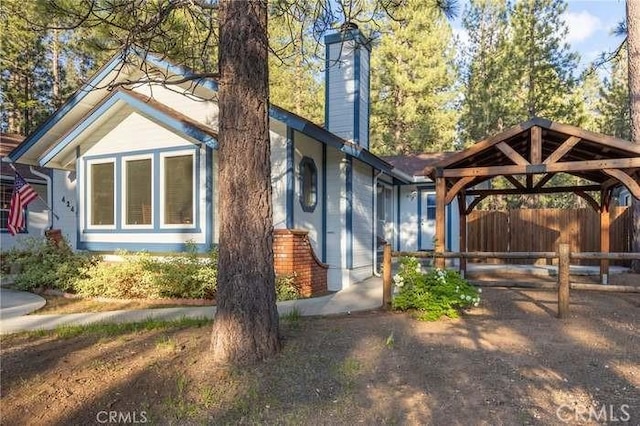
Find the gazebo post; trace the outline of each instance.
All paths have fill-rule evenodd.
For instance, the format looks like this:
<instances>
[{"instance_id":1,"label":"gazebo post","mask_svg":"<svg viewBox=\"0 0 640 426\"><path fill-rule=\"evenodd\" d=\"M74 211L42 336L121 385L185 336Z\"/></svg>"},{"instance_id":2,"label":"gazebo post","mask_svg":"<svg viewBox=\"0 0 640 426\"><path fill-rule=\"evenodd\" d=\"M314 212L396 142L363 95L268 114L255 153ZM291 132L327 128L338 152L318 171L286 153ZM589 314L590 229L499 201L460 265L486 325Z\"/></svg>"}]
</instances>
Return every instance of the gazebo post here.
<instances>
[{"instance_id":1,"label":"gazebo post","mask_svg":"<svg viewBox=\"0 0 640 426\"><path fill-rule=\"evenodd\" d=\"M459 253L467 253L467 223L466 200L465 192L463 189L458 195L459 219ZM462 277L466 278L467 260L464 256L459 259L459 270Z\"/></svg>"},{"instance_id":2,"label":"gazebo post","mask_svg":"<svg viewBox=\"0 0 640 426\"><path fill-rule=\"evenodd\" d=\"M445 228L446 224L445 219L445 208L446 186L445 178L441 176L441 173L437 173L436 182L436 230L435 253L443 253L445 250ZM445 257L435 257L435 265L437 268L444 269L445 265Z\"/></svg>"},{"instance_id":3,"label":"gazebo post","mask_svg":"<svg viewBox=\"0 0 640 426\"><path fill-rule=\"evenodd\" d=\"M600 251L603 253L610 253L610 217L609 200L606 193L601 193L600 220ZM600 259L600 276L601 284L609 284L609 259Z\"/></svg>"}]
</instances>

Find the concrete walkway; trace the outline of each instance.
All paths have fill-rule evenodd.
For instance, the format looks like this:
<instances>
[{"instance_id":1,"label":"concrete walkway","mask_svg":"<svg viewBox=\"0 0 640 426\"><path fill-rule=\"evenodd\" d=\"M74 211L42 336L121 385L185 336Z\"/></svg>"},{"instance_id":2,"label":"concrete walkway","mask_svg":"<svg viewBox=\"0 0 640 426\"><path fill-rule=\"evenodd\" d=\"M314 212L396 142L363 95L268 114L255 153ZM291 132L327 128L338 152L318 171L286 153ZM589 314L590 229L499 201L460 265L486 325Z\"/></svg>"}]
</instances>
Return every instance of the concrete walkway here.
<instances>
[{"instance_id":1,"label":"concrete walkway","mask_svg":"<svg viewBox=\"0 0 640 426\"><path fill-rule=\"evenodd\" d=\"M170 320L185 318L213 318L216 308L211 306L199 307L183 307L137 310L124 310L90 313L34 315L25 315L44 306L45 302L40 296L25 292L0 288L0 334L8 334L22 331L51 330L61 326L83 325L94 323L119 323L140 322L147 319ZM377 277L372 277L360 283L353 285L342 291L321 297L282 302L278 302L278 311L281 316L296 310L303 316L332 315L379 308L382 304L382 279Z\"/></svg>"}]
</instances>

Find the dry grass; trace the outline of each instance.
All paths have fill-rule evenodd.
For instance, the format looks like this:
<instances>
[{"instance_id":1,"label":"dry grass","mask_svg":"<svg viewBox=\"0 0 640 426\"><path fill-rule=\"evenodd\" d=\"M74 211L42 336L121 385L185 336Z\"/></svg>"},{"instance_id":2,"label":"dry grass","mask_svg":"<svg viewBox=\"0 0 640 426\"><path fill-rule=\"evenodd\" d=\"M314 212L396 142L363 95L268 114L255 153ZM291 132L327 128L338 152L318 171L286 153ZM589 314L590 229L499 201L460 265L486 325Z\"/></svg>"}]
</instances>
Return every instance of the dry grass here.
<instances>
[{"instance_id":1,"label":"dry grass","mask_svg":"<svg viewBox=\"0 0 640 426\"><path fill-rule=\"evenodd\" d=\"M193 305L193 303L188 303L177 300L163 300L143 299L135 300L131 299L125 300L105 300L86 298L74 298L46 294L42 295L46 300L46 305L38 311L31 313L31 315L84 313L91 312L101 312L119 310L129 310L150 309L176 307L188 305ZM213 305L214 301L209 301L209 304Z\"/></svg>"}]
</instances>

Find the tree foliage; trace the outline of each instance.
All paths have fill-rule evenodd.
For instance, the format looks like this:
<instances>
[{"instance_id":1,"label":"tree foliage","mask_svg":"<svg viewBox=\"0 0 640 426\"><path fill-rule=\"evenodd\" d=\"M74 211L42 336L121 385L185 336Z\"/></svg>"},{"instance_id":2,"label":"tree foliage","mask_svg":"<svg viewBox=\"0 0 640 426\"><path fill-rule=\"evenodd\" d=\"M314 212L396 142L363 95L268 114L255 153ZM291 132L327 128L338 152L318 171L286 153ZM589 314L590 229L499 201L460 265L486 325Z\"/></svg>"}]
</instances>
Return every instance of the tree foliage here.
<instances>
[{"instance_id":1,"label":"tree foliage","mask_svg":"<svg viewBox=\"0 0 640 426\"><path fill-rule=\"evenodd\" d=\"M452 149L456 138L455 129L457 115L454 105L455 96L454 87L456 78L452 45L452 29L440 11L432 7L425 7L424 2L416 0L408 0L398 9L394 19L386 19L379 23L379 41L372 47L371 68L371 145L374 152L382 155L433 152Z\"/></svg>"}]
</instances>

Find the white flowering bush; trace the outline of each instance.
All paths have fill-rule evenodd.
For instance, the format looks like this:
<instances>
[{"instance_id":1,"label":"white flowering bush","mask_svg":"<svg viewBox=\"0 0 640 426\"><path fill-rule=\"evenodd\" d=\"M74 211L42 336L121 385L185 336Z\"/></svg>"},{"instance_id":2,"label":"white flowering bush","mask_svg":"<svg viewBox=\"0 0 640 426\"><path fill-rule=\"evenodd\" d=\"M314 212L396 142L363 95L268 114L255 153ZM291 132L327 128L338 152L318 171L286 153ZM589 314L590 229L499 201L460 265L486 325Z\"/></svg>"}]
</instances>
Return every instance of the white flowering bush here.
<instances>
[{"instance_id":1,"label":"white flowering bush","mask_svg":"<svg viewBox=\"0 0 640 426\"><path fill-rule=\"evenodd\" d=\"M478 306L480 302L479 290L472 286L455 271L435 268L428 271L423 271L417 259L412 257L401 258L399 272L392 278L398 293L394 296L393 303L394 309L405 311L412 311L415 317L421 320L434 321L444 316L454 318L458 317L460 310Z\"/></svg>"}]
</instances>

